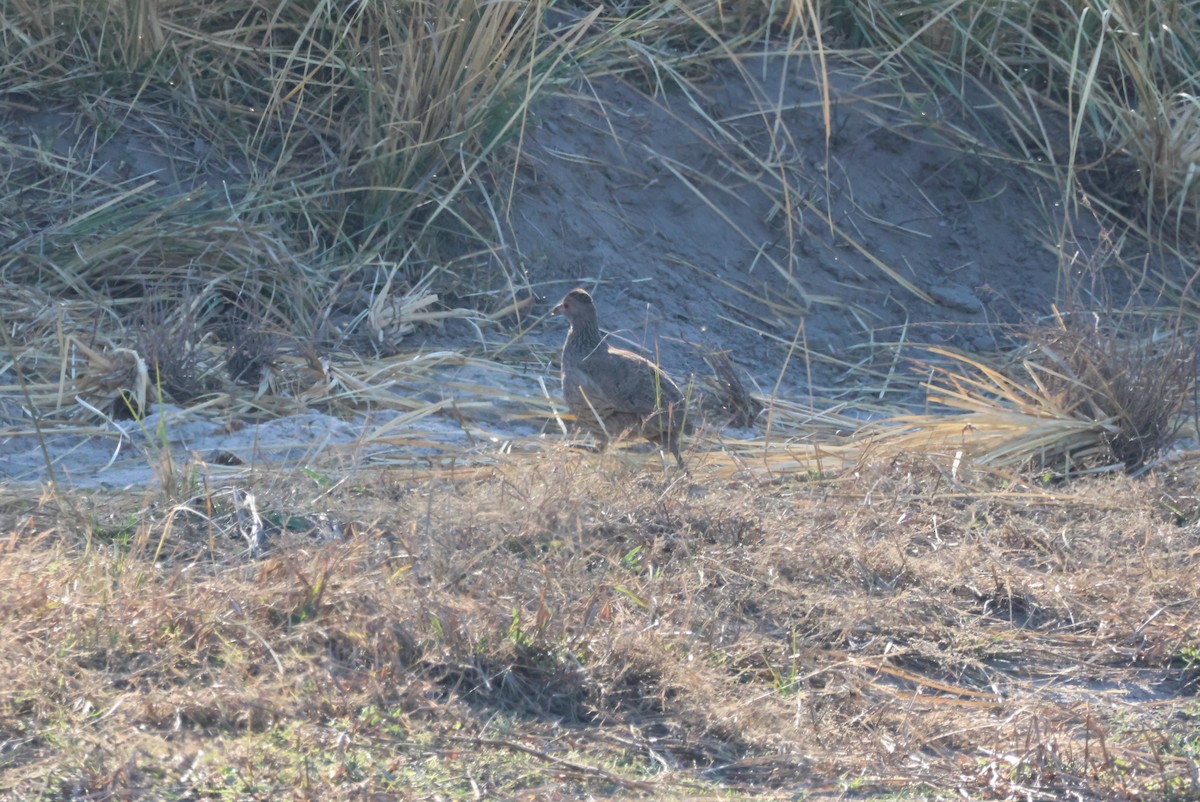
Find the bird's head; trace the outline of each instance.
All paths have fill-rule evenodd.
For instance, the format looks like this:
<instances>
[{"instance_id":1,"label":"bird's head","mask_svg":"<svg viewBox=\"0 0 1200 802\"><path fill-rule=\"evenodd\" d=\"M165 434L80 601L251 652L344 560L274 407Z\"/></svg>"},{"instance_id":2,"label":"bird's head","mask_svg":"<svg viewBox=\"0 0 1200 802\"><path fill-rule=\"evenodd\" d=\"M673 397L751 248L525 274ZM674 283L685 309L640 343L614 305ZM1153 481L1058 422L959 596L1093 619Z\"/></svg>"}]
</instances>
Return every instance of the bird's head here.
<instances>
[{"instance_id":1,"label":"bird's head","mask_svg":"<svg viewBox=\"0 0 1200 802\"><path fill-rule=\"evenodd\" d=\"M563 315L571 322L582 319L595 318L595 310L591 296L587 291L581 288L577 288L566 294L560 303L551 311L551 315Z\"/></svg>"}]
</instances>

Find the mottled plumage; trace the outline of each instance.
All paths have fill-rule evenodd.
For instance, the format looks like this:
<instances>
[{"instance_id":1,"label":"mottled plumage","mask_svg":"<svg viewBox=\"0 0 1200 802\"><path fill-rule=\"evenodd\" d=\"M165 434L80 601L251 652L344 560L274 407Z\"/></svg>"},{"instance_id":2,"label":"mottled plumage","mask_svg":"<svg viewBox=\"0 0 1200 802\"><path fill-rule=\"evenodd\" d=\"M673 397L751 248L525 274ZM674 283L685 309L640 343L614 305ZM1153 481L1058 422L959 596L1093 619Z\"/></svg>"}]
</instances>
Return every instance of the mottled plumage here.
<instances>
[{"instance_id":1,"label":"mottled plumage","mask_svg":"<svg viewBox=\"0 0 1200 802\"><path fill-rule=\"evenodd\" d=\"M677 384L658 366L641 356L609 345L598 326L595 308L591 297L584 289L575 289L568 293L551 314L564 315L570 324L562 354L562 382L564 399L580 425L596 435L602 449L612 440L631 432L659 444L673 455L682 468L683 462L679 446L680 433L686 431L684 398Z\"/></svg>"}]
</instances>

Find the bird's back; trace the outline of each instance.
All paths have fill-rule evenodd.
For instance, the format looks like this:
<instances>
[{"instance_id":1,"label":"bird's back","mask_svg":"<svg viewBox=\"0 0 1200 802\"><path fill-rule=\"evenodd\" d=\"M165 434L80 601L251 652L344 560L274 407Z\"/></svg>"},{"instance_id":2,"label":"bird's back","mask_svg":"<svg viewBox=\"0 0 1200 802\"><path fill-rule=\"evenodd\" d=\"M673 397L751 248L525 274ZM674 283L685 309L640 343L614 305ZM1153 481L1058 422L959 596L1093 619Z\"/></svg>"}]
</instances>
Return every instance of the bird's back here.
<instances>
[{"instance_id":1,"label":"bird's back","mask_svg":"<svg viewBox=\"0 0 1200 802\"><path fill-rule=\"evenodd\" d=\"M684 426L683 394L672 378L651 361L637 354L602 344L585 354L570 354L564 350L562 375L564 398L577 419L587 428L607 438L631 430L648 439L661 443L674 452L677 448L677 439Z\"/></svg>"}]
</instances>

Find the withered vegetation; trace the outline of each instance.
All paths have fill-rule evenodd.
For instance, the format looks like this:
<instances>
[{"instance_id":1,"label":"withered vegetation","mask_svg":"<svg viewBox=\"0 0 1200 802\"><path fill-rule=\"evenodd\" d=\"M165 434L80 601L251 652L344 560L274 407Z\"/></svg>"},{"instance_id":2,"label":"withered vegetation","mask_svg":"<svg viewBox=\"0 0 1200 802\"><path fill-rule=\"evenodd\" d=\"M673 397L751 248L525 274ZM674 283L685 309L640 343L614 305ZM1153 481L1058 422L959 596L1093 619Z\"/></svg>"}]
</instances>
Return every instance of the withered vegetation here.
<instances>
[{"instance_id":1,"label":"withered vegetation","mask_svg":"<svg viewBox=\"0 0 1200 802\"><path fill-rule=\"evenodd\" d=\"M880 464L838 481L758 485L649 472L616 459L563 452L454 475L380 473L330 487L282 476L165 505L134 497L74 499L71 507L8 497L1 572L6 790L23 798L271 796L296 792L323 799L355 798L366 789L421 798L541 794L681 796L716 791L834 795L926 788L976 797L1191 798L1195 793L1200 576L1200 508L1194 471L1139 481L1115 473L1052 491L977 477L973 489L955 488L924 458Z\"/></svg>"},{"instance_id":2,"label":"withered vegetation","mask_svg":"<svg viewBox=\"0 0 1200 802\"><path fill-rule=\"evenodd\" d=\"M1195 443L1199 119L1196 2L665 2L634 3L146 0L134 3L8 0L0 19L0 462L32 440L46 459L33 480L0 488L0 795L20 800L601 798L1200 799L1200 504ZM506 239L525 133L546 91L616 78L658 96L694 97L718 65L743 72L771 60L810 60L823 85L811 112L830 142L838 136L830 63L889 88L860 99L882 135L929 140L1057 186L1052 241L1071 314L1032 310L1023 351L986 356L933 346L914 359L908 338L861 325L869 344L818 358L804 348L804 321L815 304L854 305L808 292L796 269L806 237L833 235L906 296L932 302L905 265L849 229L807 186L854 197L856 187L832 187L831 152L798 155L778 98L758 98L764 150L744 148L744 130L696 105L703 133L727 159L705 175L686 175L661 151L663 169L708 205L732 174L770 199L781 248L758 248L764 280L742 325L780 350L779 383L764 392L716 344L685 475L628 451L584 455L559 445L567 417L546 384L555 353L526 340L539 295ZM310 412L363 427L358 441L340 450L309 441L304 464L285 466L173 448L171 425L202 419L234 429ZM50 453L57 435L136 444L154 477L139 491L68 485L74 451ZM859 399L794 398L778 392L788 360L821 359L856 382ZM1069 284L1083 274L1108 278L1140 309ZM1097 220L1101 243L1071 230L1078 214ZM443 348L436 334L451 323L470 334ZM892 404L923 389L929 408Z\"/></svg>"}]
</instances>

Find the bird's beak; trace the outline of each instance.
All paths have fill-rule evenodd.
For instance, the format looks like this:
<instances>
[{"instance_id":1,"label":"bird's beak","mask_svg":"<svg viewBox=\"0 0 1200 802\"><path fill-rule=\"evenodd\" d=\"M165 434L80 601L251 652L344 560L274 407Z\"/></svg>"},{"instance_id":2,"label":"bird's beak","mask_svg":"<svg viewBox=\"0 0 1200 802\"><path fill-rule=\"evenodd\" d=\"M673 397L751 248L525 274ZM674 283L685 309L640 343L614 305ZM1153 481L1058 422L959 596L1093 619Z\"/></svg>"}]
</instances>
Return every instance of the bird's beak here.
<instances>
[{"instance_id":1,"label":"bird's beak","mask_svg":"<svg viewBox=\"0 0 1200 802\"><path fill-rule=\"evenodd\" d=\"M565 314L565 308L564 304L560 304L553 308L550 313L552 315L561 315Z\"/></svg>"}]
</instances>

